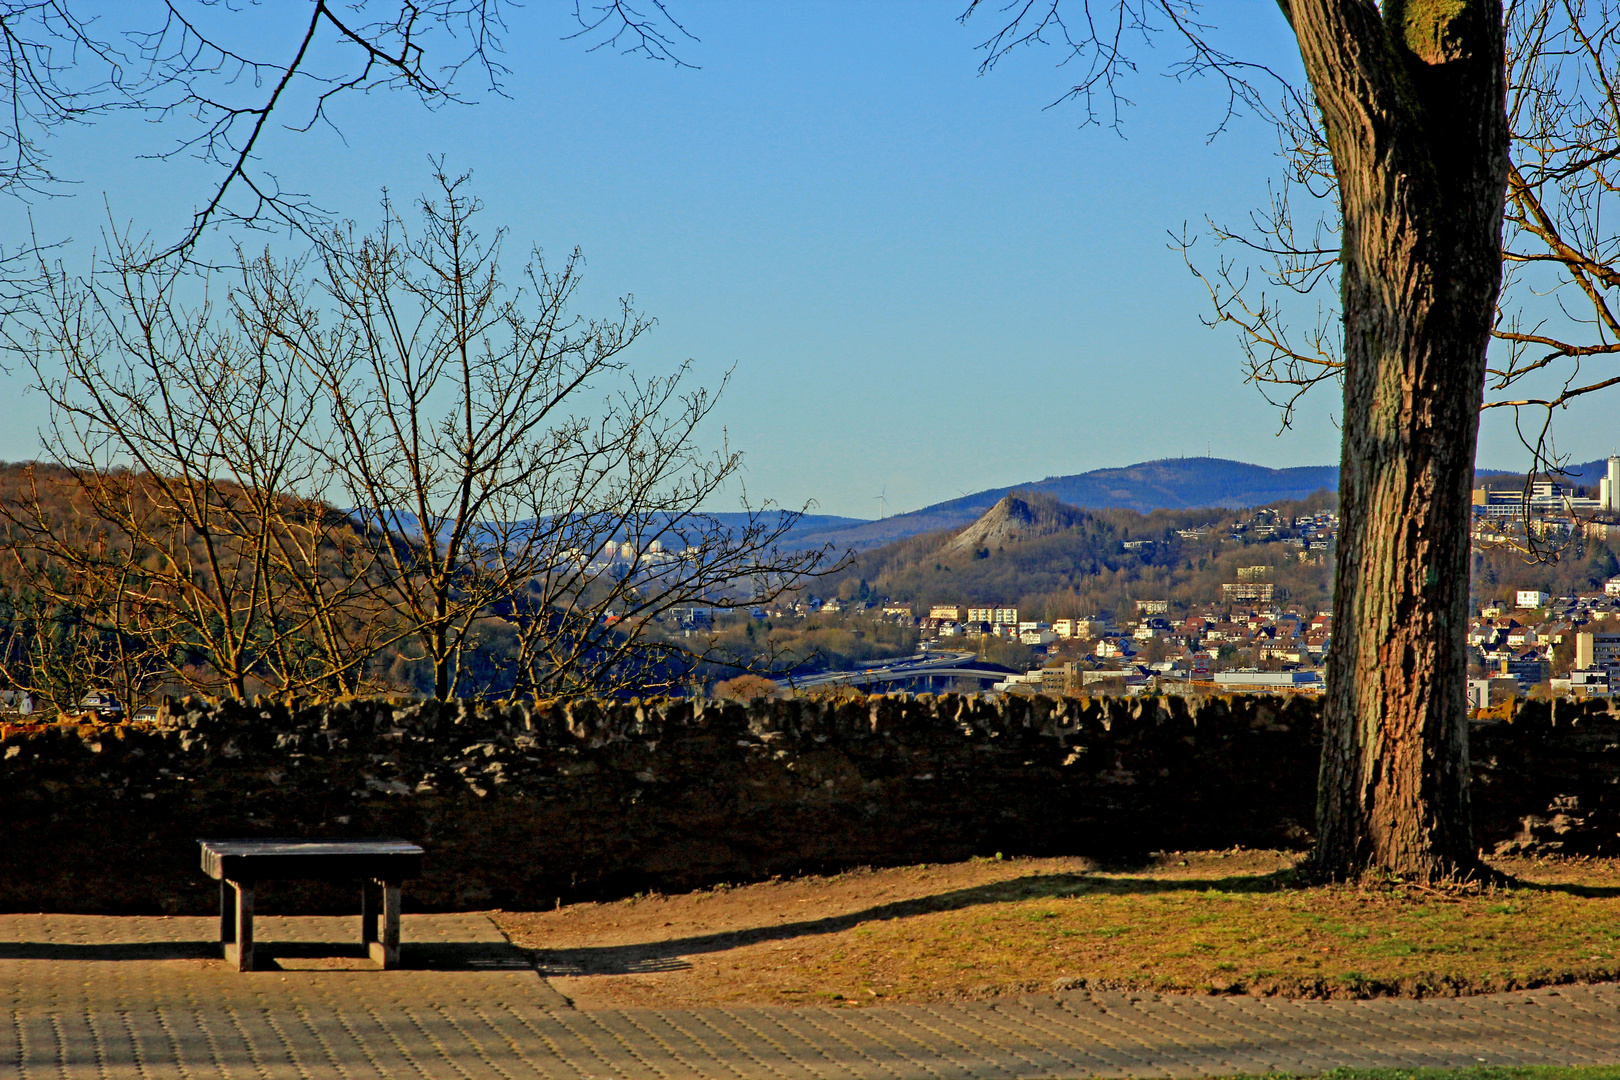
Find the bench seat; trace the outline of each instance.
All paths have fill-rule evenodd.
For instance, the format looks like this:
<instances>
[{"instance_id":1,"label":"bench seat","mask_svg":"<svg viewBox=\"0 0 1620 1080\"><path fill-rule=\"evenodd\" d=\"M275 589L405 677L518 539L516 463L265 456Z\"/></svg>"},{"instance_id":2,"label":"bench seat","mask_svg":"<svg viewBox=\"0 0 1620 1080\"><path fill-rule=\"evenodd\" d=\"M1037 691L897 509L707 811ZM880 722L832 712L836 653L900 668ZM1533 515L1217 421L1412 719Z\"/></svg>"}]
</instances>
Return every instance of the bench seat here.
<instances>
[{"instance_id":1,"label":"bench seat","mask_svg":"<svg viewBox=\"0 0 1620 1080\"><path fill-rule=\"evenodd\" d=\"M222 952L241 972L254 970L252 919L255 883L262 880L295 879L361 882L362 942L371 958L385 969L399 966L400 889L402 881L420 876L423 850L420 846L397 838L346 839L199 839L202 870L220 883L220 919ZM377 898L370 882L380 887L383 924L379 935Z\"/></svg>"}]
</instances>

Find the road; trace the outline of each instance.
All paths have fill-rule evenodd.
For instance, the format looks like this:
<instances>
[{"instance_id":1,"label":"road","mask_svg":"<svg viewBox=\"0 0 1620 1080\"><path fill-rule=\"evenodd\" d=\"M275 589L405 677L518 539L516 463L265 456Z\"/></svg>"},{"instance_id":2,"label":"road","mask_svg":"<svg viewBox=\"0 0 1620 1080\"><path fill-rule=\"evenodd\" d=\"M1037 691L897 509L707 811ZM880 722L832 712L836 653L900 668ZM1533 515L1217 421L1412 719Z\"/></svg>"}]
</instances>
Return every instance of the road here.
<instances>
[{"instance_id":1,"label":"road","mask_svg":"<svg viewBox=\"0 0 1620 1080\"><path fill-rule=\"evenodd\" d=\"M796 690L828 685L849 686L864 686L926 678L965 678L1001 680L1008 673L1003 669L988 670L992 665L981 666L974 652L930 652L875 662L855 669L830 672L789 680Z\"/></svg>"}]
</instances>

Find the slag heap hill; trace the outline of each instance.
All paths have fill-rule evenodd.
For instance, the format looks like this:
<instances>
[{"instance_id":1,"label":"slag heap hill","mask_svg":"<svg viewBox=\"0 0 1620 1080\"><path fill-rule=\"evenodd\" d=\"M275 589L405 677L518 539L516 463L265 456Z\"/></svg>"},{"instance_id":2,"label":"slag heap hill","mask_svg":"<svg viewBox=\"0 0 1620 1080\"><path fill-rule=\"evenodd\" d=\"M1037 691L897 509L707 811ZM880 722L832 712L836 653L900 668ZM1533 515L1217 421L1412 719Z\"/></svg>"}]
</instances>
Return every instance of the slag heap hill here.
<instances>
[{"instance_id":1,"label":"slag heap hill","mask_svg":"<svg viewBox=\"0 0 1620 1080\"><path fill-rule=\"evenodd\" d=\"M949 552L970 552L986 549L992 550L1019 542L1057 534L1084 524L1088 519L1084 512L1061 502L1054 496L1038 493L1013 492L1003 498L980 518L947 543L942 550Z\"/></svg>"}]
</instances>

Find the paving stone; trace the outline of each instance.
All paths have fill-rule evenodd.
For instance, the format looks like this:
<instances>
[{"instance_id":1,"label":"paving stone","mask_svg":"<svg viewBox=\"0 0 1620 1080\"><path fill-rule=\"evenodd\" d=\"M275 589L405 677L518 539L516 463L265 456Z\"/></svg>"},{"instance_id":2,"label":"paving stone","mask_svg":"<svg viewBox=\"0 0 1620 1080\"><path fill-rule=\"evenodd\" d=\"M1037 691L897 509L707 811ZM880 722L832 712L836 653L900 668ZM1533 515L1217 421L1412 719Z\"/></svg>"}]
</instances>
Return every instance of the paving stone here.
<instances>
[{"instance_id":1,"label":"paving stone","mask_svg":"<svg viewBox=\"0 0 1620 1080\"><path fill-rule=\"evenodd\" d=\"M1272 1071L1317 1072L1340 1066L1620 1063L1620 986L1567 987L1473 998L1330 1002L1108 993L1072 993L988 1002L846 1008L745 1007L574 1011L483 916L406 916L406 969L383 973L344 952L358 937L358 919L265 917L260 925L278 969L238 974L217 958L213 919L0 915L0 1077L62 1080L179 1077L203 1080L371 1080L407 1076L430 1080L856 1080L862 1078L948 1080L1107 1076L1189 1077Z\"/></svg>"}]
</instances>

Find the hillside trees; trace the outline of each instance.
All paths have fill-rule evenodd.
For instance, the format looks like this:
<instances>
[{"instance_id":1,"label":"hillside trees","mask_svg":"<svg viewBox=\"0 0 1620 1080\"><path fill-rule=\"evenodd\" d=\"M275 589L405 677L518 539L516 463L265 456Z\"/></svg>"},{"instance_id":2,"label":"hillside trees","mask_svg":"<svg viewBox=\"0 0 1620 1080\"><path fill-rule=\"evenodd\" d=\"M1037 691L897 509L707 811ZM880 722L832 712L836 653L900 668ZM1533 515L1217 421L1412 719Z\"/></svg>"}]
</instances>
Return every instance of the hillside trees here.
<instances>
[{"instance_id":1,"label":"hillside trees","mask_svg":"<svg viewBox=\"0 0 1620 1080\"><path fill-rule=\"evenodd\" d=\"M148 666L188 687L240 694L255 688L352 692L376 683L375 658L389 650L415 657L431 670L431 693L441 698L498 688L521 695L608 693L667 685L695 660L688 650L651 633L654 620L677 604L735 605L767 599L816 570L823 554L777 550L796 514L753 510L741 526L724 527L701 513L738 474L740 454L704 451L697 438L716 396L682 387L683 374L642 379L626 369L622 353L651 325L624 300L610 317L591 320L570 313L582 269L577 251L554 268L535 251L519 285L500 274L501 235L480 236L465 178L439 174L437 197L421 200L414 222L385 201L383 224L368 234L344 227L303 259L243 258L226 297L186 299L186 282L125 251L113 276L76 280L55 268L7 345L30 366L53 408L49 447L68 478L73 515L27 497L6 505L13 559L70 568L70 581L118 581L107 627L149 646ZM493 637L503 641L492 677L473 677L466 658ZM69 530L92 520L106 542L87 547ZM34 678L26 664L12 666L14 682ZM63 589L50 599L71 608L75 597Z\"/></svg>"}]
</instances>

